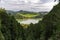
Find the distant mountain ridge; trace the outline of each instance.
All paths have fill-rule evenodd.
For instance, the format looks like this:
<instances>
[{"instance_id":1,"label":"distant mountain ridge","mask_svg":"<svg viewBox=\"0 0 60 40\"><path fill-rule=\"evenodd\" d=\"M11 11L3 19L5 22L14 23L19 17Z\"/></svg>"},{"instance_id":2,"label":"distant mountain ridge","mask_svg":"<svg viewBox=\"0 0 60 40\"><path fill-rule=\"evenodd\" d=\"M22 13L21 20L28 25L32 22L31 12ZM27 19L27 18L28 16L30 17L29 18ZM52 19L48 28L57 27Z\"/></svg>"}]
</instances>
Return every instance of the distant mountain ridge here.
<instances>
[{"instance_id":1,"label":"distant mountain ridge","mask_svg":"<svg viewBox=\"0 0 60 40\"><path fill-rule=\"evenodd\" d=\"M41 14L45 13L49 13L47 12L32 12L20 10L18 11L6 10L7 13L15 14L18 13L23 13L21 12L28 13L43 13Z\"/></svg>"}]
</instances>

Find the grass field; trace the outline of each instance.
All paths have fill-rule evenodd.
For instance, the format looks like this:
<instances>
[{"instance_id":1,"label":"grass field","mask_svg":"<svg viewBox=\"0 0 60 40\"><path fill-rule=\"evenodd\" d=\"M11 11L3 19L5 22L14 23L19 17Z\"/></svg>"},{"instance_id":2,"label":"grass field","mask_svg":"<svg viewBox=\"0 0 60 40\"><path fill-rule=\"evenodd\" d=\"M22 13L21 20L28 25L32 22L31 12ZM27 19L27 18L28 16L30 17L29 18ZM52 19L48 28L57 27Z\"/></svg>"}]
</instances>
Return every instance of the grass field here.
<instances>
[{"instance_id":1,"label":"grass field","mask_svg":"<svg viewBox=\"0 0 60 40\"><path fill-rule=\"evenodd\" d=\"M20 15L24 17L28 17L29 18L34 17L40 15L38 13L34 14L35 13L28 14L30 13L26 14L20 13L22 14L18 13Z\"/></svg>"}]
</instances>

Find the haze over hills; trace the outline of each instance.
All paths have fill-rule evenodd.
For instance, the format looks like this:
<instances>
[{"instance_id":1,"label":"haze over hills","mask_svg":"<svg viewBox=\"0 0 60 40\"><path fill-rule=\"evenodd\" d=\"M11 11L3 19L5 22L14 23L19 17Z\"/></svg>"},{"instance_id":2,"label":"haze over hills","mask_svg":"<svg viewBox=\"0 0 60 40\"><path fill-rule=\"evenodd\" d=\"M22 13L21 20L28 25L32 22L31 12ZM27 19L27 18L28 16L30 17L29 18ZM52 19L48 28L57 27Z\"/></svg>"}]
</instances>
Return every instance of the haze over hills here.
<instances>
[{"instance_id":1,"label":"haze over hills","mask_svg":"<svg viewBox=\"0 0 60 40\"><path fill-rule=\"evenodd\" d=\"M19 13L23 12L28 13L43 13L41 14L45 13L49 13L47 11L43 12L32 12L20 10L18 11L6 10L8 14L9 13L14 14L15 13Z\"/></svg>"}]
</instances>

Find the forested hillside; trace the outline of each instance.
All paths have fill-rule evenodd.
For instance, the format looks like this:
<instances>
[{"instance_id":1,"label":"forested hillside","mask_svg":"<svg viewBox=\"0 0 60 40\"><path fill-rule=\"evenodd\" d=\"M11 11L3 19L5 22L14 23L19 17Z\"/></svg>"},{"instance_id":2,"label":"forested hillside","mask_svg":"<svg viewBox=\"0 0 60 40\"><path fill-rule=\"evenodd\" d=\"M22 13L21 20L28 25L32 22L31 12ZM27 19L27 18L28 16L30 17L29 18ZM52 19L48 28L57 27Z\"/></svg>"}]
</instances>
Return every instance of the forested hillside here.
<instances>
[{"instance_id":1,"label":"forested hillside","mask_svg":"<svg viewBox=\"0 0 60 40\"><path fill-rule=\"evenodd\" d=\"M13 16L7 14L5 10L4 9L0 9L0 20L1 20L0 24L1 22L0 26L1 24L0 29L1 33L0 31L1 34L0 35L2 35L0 40L21 40L22 39L23 29L21 25L17 22Z\"/></svg>"},{"instance_id":2,"label":"forested hillside","mask_svg":"<svg viewBox=\"0 0 60 40\"><path fill-rule=\"evenodd\" d=\"M45 29L45 40L48 40L50 37L53 38L53 40L60 40L60 3L52 9L51 12L50 12L45 16L44 17L42 21L45 26L44 25ZM53 37L51 37L51 36L52 36Z\"/></svg>"},{"instance_id":3,"label":"forested hillside","mask_svg":"<svg viewBox=\"0 0 60 40\"><path fill-rule=\"evenodd\" d=\"M32 22L27 28L23 28L23 26L21 26L21 24L17 22L14 16L7 13L5 9L0 9L0 40L60 40L60 3L52 9L48 14L43 17L42 21L38 21L40 22L36 24L32 24Z\"/></svg>"}]
</instances>

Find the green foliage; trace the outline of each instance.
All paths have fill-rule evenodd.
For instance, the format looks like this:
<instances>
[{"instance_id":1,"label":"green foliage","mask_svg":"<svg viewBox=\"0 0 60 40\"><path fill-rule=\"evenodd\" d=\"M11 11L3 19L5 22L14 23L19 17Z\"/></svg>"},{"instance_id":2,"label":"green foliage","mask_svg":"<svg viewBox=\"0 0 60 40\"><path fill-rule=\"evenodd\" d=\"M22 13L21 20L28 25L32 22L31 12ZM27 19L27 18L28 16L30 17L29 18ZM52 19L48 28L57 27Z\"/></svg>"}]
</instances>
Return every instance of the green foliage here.
<instances>
[{"instance_id":1,"label":"green foliage","mask_svg":"<svg viewBox=\"0 0 60 40\"><path fill-rule=\"evenodd\" d=\"M21 34L22 36L22 31L23 29L21 25L17 22L13 16L7 14L5 10L3 9L0 10L4 10L0 12L1 24L1 31L5 39L6 40L18 40L22 39Z\"/></svg>"},{"instance_id":2,"label":"green foliage","mask_svg":"<svg viewBox=\"0 0 60 40\"><path fill-rule=\"evenodd\" d=\"M28 37L27 35L27 40L40 40L41 35L42 31L41 28L40 23L36 24L35 25L31 23L29 27L27 29L27 33Z\"/></svg>"},{"instance_id":3,"label":"green foliage","mask_svg":"<svg viewBox=\"0 0 60 40\"><path fill-rule=\"evenodd\" d=\"M1 31L0 32L0 40L5 40L5 39Z\"/></svg>"},{"instance_id":4,"label":"green foliage","mask_svg":"<svg viewBox=\"0 0 60 40\"><path fill-rule=\"evenodd\" d=\"M43 20L42 21L46 25L44 27L45 27L45 34L44 35L45 35L45 40L49 40L50 37L55 36L55 40L57 37L56 37L57 34L56 34L58 32L58 29L60 29L60 26L59 25L60 25L60 11L59 10L60 10L60 3L51 10L51 12L49 12L50 13L44 16ZM59 27L58 27L59 26ZM59 30L60 31L60 30ZM58 39L57 40L58 40Z\"/></svg>"}]
</instances>

